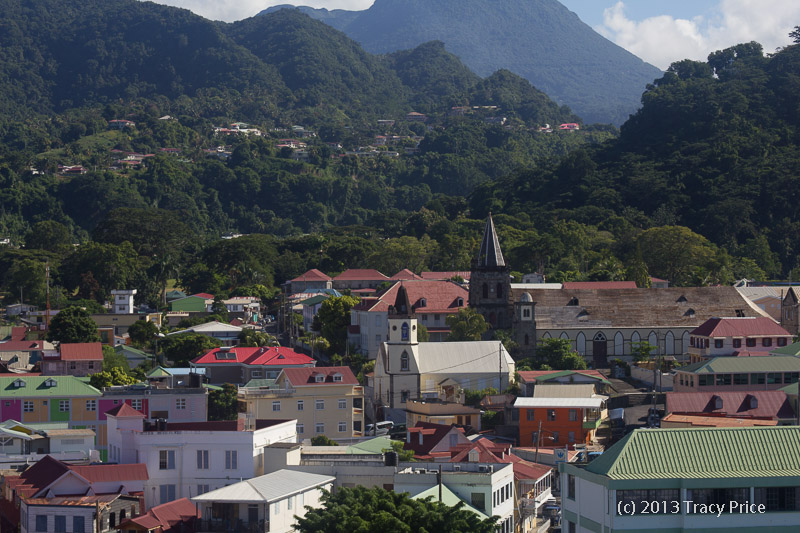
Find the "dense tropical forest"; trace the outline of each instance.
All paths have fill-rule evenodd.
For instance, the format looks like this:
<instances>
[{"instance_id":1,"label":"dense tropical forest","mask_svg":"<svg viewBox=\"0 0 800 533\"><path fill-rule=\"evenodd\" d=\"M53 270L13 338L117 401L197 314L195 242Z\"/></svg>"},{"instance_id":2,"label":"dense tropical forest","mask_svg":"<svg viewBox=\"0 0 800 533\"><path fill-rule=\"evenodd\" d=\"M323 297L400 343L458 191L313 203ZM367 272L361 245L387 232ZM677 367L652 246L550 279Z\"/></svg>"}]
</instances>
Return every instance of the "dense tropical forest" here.
<instances>
[{"instance_id":1,"label":"dense tropical forest","mask_svg":"<svg viewBox=\"0 0 800 533\"><path fill-rule=\"evenodd\" d=\"M169 279L191 291L273 297L276 285L314 267L333 275L347 268L377 268L384 272L468 269L487 214L493 212L504 250L516 275L540 270L552 281L634 279L645 285L650 274L681 284L727 283L743 276L760 279L795 276L800 235L793 172L798 160L798 45L766 58L755 42L712 54L707 63L680 61L645 91L642 109L621 128L586 124L514 73L501 70L485 78L475 75L437 41L381 57L368 54L343 34L295 10L283 10L233 24L213 23L183 10L130 0L0 2L0 236L10 240L0 253L0 271L7 302L44 300L44 268L49 265L55 306L72 299L103 301L114 287L138 287L137 299L157 306ZM569 122L581 129L558 129Z\"/></svg>"}]
</instances>

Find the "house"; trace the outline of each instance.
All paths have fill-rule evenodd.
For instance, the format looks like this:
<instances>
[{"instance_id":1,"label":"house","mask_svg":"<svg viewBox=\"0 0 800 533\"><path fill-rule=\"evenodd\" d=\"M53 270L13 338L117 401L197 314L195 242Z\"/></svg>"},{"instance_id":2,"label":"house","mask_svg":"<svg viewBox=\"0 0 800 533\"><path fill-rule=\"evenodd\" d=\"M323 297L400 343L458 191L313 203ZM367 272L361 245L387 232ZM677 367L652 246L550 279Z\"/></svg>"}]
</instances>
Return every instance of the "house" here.
<instances>
[{"instance_id":1,"label":"house","mask_svg":"<svg viewBox=\"0 0 800 533\"><path fill-rule=\"evenodd\" d=\"M38 310L38 306L30 304L20 303L10 304L6 306L6 313L9 317L20 316L26 316L29 312Z\"/></svg>"},{"instance_id":2,"label":"house","mask_svg":"<svg viewBox=\"0 0 800 533\"><path fill-rule=\"evenodd\" d=\"M446 461L450 459L450 449L460 444L466 444L470 442L466 437L463 429L454 425L448 425L426 422L417 422L414 426L407 429L407 438L403 448L414 452L414 459L421 461Z\"/></svg>"},{"instance_id":3,"label":"house","mask_svg":"<svg viewBox=\"0 0 800 533\"><path fill-rule=\"evenodd\" d=\"M388 277L376 270L372 269L348 269L332 279L333 288L338 290L347 289L349 290L366 288L375 289L382 283L389 281Z\"/></svg>"},{"instance_id":4,"label":"house","mask_svg":"<svg viewBox=\"0 0 800 533\"><path fill-rule=\"evenodd\" d=\"M128 332L128 328L135 323L141 320L153 322L157 326L161 327L162 318L160 313L155 313L141 314L137 313L127 314L103 313L99 314L92 314L91 317L97 324L99 328L113 328L113 334L118 337L122 337Z\"/></svg>"},{"instance_id":5,"label":"house","mask_svg":"<svg viewBox=\"0 0 800 533\"><path fill-rule=\"evenodd\" d=\"M84 377L94 373L102 371L103 355L101 342L94 343L61 343L56 351L45 351L41 367L43 376L63 376L68 375L80 377Z\"/></svg>"},{"instance_id":6,"label":"house","mask_svg":"<svg viewBox=\"0 0 800 533\"><path fill-rule=\"evenodd\" d=\"M566 123L559 125L559 130L568 131L576 131L580 129L580 125L576 123Z\"/></svg>"},{"instance_id":7,"label":"house","mask_svg":"<svg viewBox=\"0 0 800 533\"><path fill-rule=\"evenodd\" d=\"M141 512L140 497L119 493L96 495L84 495L32 498L23 499L20 503L20 533L48 531L94 531L98 533L113 533L117 531L118 522Z\"/></svg>"},{"instance_id":8,"label":"house","mask_svg":"<svg viewBox=\"0 0 800 533\"><path fill-rule=\"evenodd\" d=\"M15 340L11 340L0 343L0 360L10 368L19 369L27 369L31 365L41 360L45 352L54 351L54 346L50 342L39 340L24 340L26 339Z\"/></svg>"},{"instance_id":9,"label":"house","mask_svg":"<svg viewBox=\"0 0 800 533\"><path fill-rule=\"evenodd\" d=\"M332 289L333 279L317 269L311 269L303 274L295 278L284 283L288 293L293 294L305 291L309 289Z\"/></svg>"},{"instance_id":10,"label":"house","mask_svg":"<svg viewBox=\"0 0 800 533\"><path fill-rule=\"evenodd\" d=\"M364 429L364 390L349 367L321 367L285 368L274 381L266 380L251 382L238 390L239 412L252 419L283 418L297 419L297 434L299 439L307 439L317 435L324 435L335 440L349 439L362 436Z\"/></svg>"},{"instance_id":11,"label":"house","mask_svg":"<svg viewBox=\"0 0 800 533\"><path fill-rule=\"evenodd\" d=\"M551 490L553 479L553 471L551 467L527 461L510 452L511 445L494 443L482 437L470 443L465 445L458 445L451 449L451 463L499 463L512 464L515 484L513 493L516 503L514 507L514 520L520 531L546 532L550 526L550 521L543 513L543 508L551 497Z\"/></svg>"},{"instance_id":12,"label":"house","mask_svg":"<svg viewBox=\"0 0 800 533\"><path fill-rule=\"evenodd\" d=\"M736 286L737 290L776 321L780 322L782 318L781 312L783 307L783 300L787 293L790 287L763 286L764 287L749 286L745 284L744 286Z\"/></svg>"},{"instance_id":13,"label":"house","mask_svg":"<svg viewBox=\"0 0 800 533\"><path fill-rule=\"evenodd\" d=\"M596 394L607 394L611 388L611 382L602 374L596 370L546 370L542 371L522 371L518 372L520 383L521 395L524 396L532 397L537 384L590 384L594 385Z\"/></svg>"},{"instance_id":14,"label":"house","mask_svg":"<svg viewBox=\"0 0 800 533\"><path fill-rule=\"evenodd\" d=\"M407 427L412 427L418 422L426 422L444 425L468 426L477 432L481 432L481 410L463 404L463 402L441 400L437 398L409 398L405 406Z\"/></svg>"},{"instance_id":15,"label":"house","mask_svg":"<svg viewBox=\"0 0 800 533\"><path fill-rule=\"evenodd\" d=\"M792 342L793 336L772 319L767 317L732 317L726 318L712 317L698 327L690 332L690 341L688 351L692 363L701 361L720 356L740 356L767 355L775 347L785 347Z\"/></svg>"},{"instance_id":16,"label":"house","mask_svg":"<svg viewBox=\"0 0 800 533\"><path fill-rule=\"evenodd\" d=\"M485 515L498 517L498 532L507 533L515 531L514 516L514 476L512 464L456 463L436 463L435 468L426 468L424 463L402 463L402 467L394 477L394 491L408 493L413 497L439 485L439 476L441 476L441 484L470 506ZM438 472L441 465L441 474ZM435 492L438 496L438 487Z\"/></svg>"},{"instance_id":17,"label":"house","mask_svg":"<svg viewBox=\"0 0 800 533\"><path fill-rule=\"evenodd\" d=\"M514 404L515 408L519 409L519 442L521 446L534 447L559 447L592 442L595 432L603 419L607 417L606 402L609 397L595 394L593 384L575 385L539 385L535 386L533 397L518 397Z\"/></svg>"},{"instance_id":18,"label":"house","mask_svg":"<svg viewBox=\"0 0 800 533\"><path fill-rule=\"evenodd\" d=\"M231 479L249 478L263 474L264 462L261 452L265 446L277 442L296 442L296 424L294 420L252 420L177 422L162 420L147 423L144 414L124 404L107 412L109 459L121 464L146 463L150 477L145 486L145 501L148 508L184 497L196 496L229 484Z\"/></svg>"},{"instance_id":19,"label":"house","mask_svg":"<svg viewBox=\"0 0 800 533\"><path fill-rule=\"evenodd\" d=\"M153 507L146 513L120 522L118 529L121 533L192 533L196 531L197 509L193 503L185 497L171 502Z\"/></svg>"},{"instance_id":20,"label":"house","mask_svg":"<svg viewBox=\"0 0 800 533\"><path fill-rule=\"evenodd\" d=\"M221 384L225 383L240 384L245 384L254 379L276 379L283 369L291 368L315 367L316 361L312 358L287 347L224 347L216 348L194 359L190 363L191 368L204 370L210 384Z\"/></svg>"},{"instance_id":21,"label":"house","mask_svg":"<svg viewBox=\"0 0 800 533\"><path fill-rule=\"evenodd\" d=\"M137 292L137 289L123 290L116 289L111 291L112 299L113 297L112 312L114 314L134 314L134 297Z\"/></svg>"},{"instance_id":22,"label":"house","mask_svg":"<svg viewBox=\"0 0 800 533\"><path fill-rule=\"evenodd\" d=\"M744 392L667 392L666 397L665 411L670 414L760 419L777 421L783 424L791 424L795 422L795 412L790 403L786 393L779 390Z\"/></svg>"},{"instance_id":23,"label":"house","mask_svg":"<svg viewBox=\"0 0 800 533\"><path fill-rule=\"evenodd\" d=\"M373 380L375 401L386 409L386 415L405 422L406 414L402 410L409 399L426 397L446 399L454 396L458 389L480 390L490 387L503 391L507 389L513 379L515 363L500 341L421 343L417 341L417 321L401 289L394 307L389 312L389 339L382 344L376 360Z\"/></svg>"},{"instance_id":24,"label":"house","mask_svg":"<svg viewBox=\"0 0 800 533\"><path fill-rule=\"evenodd\" d=\"M776 390L797 382L800 375L800 358L794 356L775 355L762 357L718 357L677 368L673 380L674 392L718 391L745 392L755 391Z\"/></svg>"},{"instance_id":25,"label":"house","mask_svg":"<svg viewBox=\"0 0 800 533\"><path fill-rule=\"evenodd\" d=\"M201 518L198 531L259 531L281 533L293 531L296 517L304 517L307 511L306 507L320 508L323 491L331 491L335 477L282 469L268 474L243 481L190 498L200 508Z\"/></svg>"},{"instance_id":26,"label":"house","mask_svg":"<svg viewBox=\"0 0 800 533\"><path fill-rule=\"evenodd\" d=\"M257 319L260 315L260 311L261 307L260 298L249 296L236 296L221 301L221 304L225 306L226 310L230 313L236 314L249 319ZM213 301L209 304L207 300L205 312L213 313Z\"/></svg>"},{"instance_id":27,"label":"house","mask_svg":"<svg viewBox=\"0 0 800 533\"><path fill-rule=\"evenodd\" d=\"M769 530L792 531L800 521L800 510L797 505L796 492L800 471L796 458L800 453L800 426L780 426L776 427L756 427L635 430L588 464L559 463L564 531L587 532L602 531L703 531L736 532Z\"/></svg>"},{"instance_id":28,"label":"house","mask_svg":"<svg viewBox=\"0 0 800 533\"><path fill-rule=\"evenodd\" d=\"M427 120L427 116L421 113L411 111L413 112L408 113L405 117L407 121L422 122L428 121Z\"/></svg>"},{"instance_id":29,"label":"house","mask_svg":"<svg viewBox=\"0 0 800 533\"><path fill-rule=\"evenodd\" d=\"M154 355L143 351L128 345L122 344L114 347L115 353L124 357L127 361L130 368L133 369L154 358Z\"/></svg>"},{"instance_id":30,"label":"house","mask_svg":"<svg viewBox=\"0 0 800 533\"><path fill-rule=\"evenodd\" d=\"M115 119L108 122L109 128L114 129L123 130L127 128L132 128L136 126L135 122L123 119Z\"/></svg>"},{"instance_id":31,"label":"house","mask_svg":"<svg viewBox=\"0 0 800 533\"><path fill-rule=\"evenodd\" d=\"M95 445L96 434L90 429L71 429L63 428L58 424L39 425L35 424L23 424L14 420L6 420L0 424L0 465L6 469L23 467L40 459L46 455L68 463L83 464L100 461L100 456Z\"/></svg>"},{"instance_id":32,"label":"house","mask_svg":"<svg viewBox=\"0 0 800 533\"><path fill-rule=\"evenodd\" d=\"M223 346L229 347L238 345L238 338L243 328L238 326L235 326L217 321L211 321L185 329L168 333L167 336L179 335L187 333L194 333L203 335L214 338L220 341Z\"/></svg>"},{"instance_id":33,"label":"house","mask_svg":"<svg viewBox=\"0 0 800 533\"><path fill-rule=\"evenodd\" d=\"M328 295L318 294L300 302L302 306L303 324L304 331L309 332L314 328L312 327L314 319L323 302L328 299Z\"/></svg>"},{"instance_id":34,"label":"house","mask_svg":"<svg viewBox=\"0 0 800 533\"><path fill-rule=\"evenodd\" d=\"M372 359L376 357L382 343L387 340L389 309L395 303L402 290L404 298L408 297L409 305L416 313L418 322L427 328L430 342L444 341L450 333L450 329L446 322L447 316L454 315L467 306L468 291L452 281L425 280L409 280L396 282L376 298L363 298L361 302L351 309L351 324L348 330L348 341L357 347L360 352Z\"/></svg>"},{"instance_id":35,"label":"house","mask_svg":"<svg viewBox=\"0 0 800 533\"><path fill-rule=\"evenodd\" d=\"M214 299L214 295L206 293L197 293L197 294L175 299L170 302L170 311L196 312L206 312L209 305L213 304Z\"/></svg>"},{"instance_id":36,"label":"house","mask_svg":"<svg viewBox=\"0 0 800 533\"><path fill-rule=\"evenodd\" d=\"M157 366L147 373L146 377L149 384L155 388L166 388L168 389L188 387L193 388L200 388L208 381L206 377L206 371L204 368L180 367L173 367L165 368L161 366Z\"/></svg>"}]
</instances>

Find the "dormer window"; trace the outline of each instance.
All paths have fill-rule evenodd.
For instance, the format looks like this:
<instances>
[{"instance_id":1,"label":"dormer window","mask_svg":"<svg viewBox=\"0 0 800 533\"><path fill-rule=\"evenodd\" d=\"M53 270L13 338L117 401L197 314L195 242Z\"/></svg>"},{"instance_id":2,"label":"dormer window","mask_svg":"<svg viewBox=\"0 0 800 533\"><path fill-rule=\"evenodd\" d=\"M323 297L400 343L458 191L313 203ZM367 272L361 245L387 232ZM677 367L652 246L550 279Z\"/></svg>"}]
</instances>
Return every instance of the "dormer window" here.
<instances>
[{"instance_id":1,"label":"dormer window","mask_svg":"<svg viewBox=\"0 0 800 533\"><path fill-rule=\"evenodd\" d=\"M567 306L577 306L579 305L579 301L576 297L572 297L567 304Z\"/></svg>"},{"instance_id":2,"label":"dormer window","mask_svg":"<svg viewBox=\"0 0 800 533\"><path fill-rule=\"evenodd\" d=\"M47 379L44 383L45 387L51 388L57 386L57 381L51 378L49 379Z\"/></svg>"},{"instance_id":3,"label":"dormer window","mask_svg":"<svg viewBox=\"0 0 800 533\"><path fill-rule=\"evenodd\" d=\"M464 305L464 299L460 297L458 297L456 301L456 305L459 307L463 307Z\"/></svg>"},{"instance_id":4,"label":"dormer window","mask_svg":"<svg viewBox=\"0 0 800 533\"><path fill-rule=\"evenodd\" d=\"M22 388L26 387L26 383L25 381L21 379L18 379L13 382L13 386L16 388Z\"/></svg>"},{"instance_id":5,"label":"dormer window","mask_svg":"<svg viewBox=\"0 0 800 533\"><path fill-rule=\"evenodd\" d=\"M721 397L715 395L712 399L713 399L714 403L714 408L715 410L719 410L723 408L723 401Z\"/></svg>"},{"instance_id":6,"label":"dormer window","mask_svg":"<svg viewBox=\"0 0 800 533\"><path fill-rule=\"evenodd\" d=\"M417 307L426 307L427 303L427 301L425 298L421 298L419 302L419 306Z\"/></svg>"},{"instance_id":7,"label":"dormer window","mask_svg":"<svg viewBox=\"0 0 800 533\"><path fill-rule=\"evenodd\" d=\"M343 377L342 375L337 373L333 375L333 381L336 382L341 382L343 381Z\"/></svg>"},{"instance_id":8,"label":"dormer window","mask_svg":"<svg viewBox=\"0 0 800 533\"><path fill-rule=\"evenodd\" d=\"M749 408L752 409L757 409L758 407L758 401L756 397L751 395L748 396L749 400Z\"/></svg>"},{"instance_id":9,"label":"dormer window","mask_svg":"<svg viewBox=\"0 0 800 533\"><path fill-rule=\"evenodd\" d=\"M676 303L685 303L688 301L684 295L681 295L676 301Z\"/></svg>"},{"instance_id":10,"label":"dormer window","mask_svg":"<svg viewBox=\"0 0 800 533\"><path fill-rule=\"evenodd\" d=\"M317 374L315 375L314 376L314 382L319 383L320 383L324 382L325 378L325 376L321 374Z\"/></svg>"},{"instance_id":11,"label":"dormer window","mask_svg":"<svg viewBox=\"0 0 800 533\"><path fill-rule=\"evenodd\" d=\"M684 314L684 316L691 318L693 318L695 317L695 313L694 309L689 308Z\"/></svg>"}]
</instances>

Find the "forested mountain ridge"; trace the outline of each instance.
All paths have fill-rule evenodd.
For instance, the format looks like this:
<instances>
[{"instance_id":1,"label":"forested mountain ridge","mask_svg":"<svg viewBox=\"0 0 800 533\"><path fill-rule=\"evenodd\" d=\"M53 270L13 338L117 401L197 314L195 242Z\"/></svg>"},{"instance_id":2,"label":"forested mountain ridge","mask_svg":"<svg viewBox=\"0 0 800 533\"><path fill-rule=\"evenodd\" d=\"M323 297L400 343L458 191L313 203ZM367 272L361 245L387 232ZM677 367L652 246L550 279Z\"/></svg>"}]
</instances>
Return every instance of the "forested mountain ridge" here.
<instances>
[{"instance_id":1,"label":"forested mountain ridge","mask_svg":"<svg viewBox=\"0 0 800 533\"><path fill-rule=\"evenodd\" d=\"M386 53L412 48L427 41L439 40L478 75L486 76L500 69L507 69L520 75L558 102L568 105L587 121L622 124L639 106L639 97L646 85L662 74L659 70L601 36L556 0L506 0L502 2L490 2L486 0L377 0L365 11L326 10L303 7L296 8L344 32L371 53ZM288 6L274 6L262 12L268 15Z\"/></svg>"}]
</instances>

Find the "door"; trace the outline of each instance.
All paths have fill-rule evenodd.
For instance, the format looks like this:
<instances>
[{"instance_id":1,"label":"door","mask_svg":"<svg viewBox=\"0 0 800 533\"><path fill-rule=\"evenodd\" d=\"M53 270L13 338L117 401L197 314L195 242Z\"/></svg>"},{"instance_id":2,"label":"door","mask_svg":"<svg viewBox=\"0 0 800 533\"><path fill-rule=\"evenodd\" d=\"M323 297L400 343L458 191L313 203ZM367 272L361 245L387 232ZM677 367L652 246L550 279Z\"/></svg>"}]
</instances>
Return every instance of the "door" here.
<instances>
[{"instance_id":1,"label":"door","mask_svg":"<svg viewBox=\"0 0 800 533\"><path fill-rule=\"evenodd\" d=\"M600 368L608 368L607 355L607 340L605 336L602 332L598 332L593 339L593 365L595 369Z\"/></svg>"}]
</instances>

